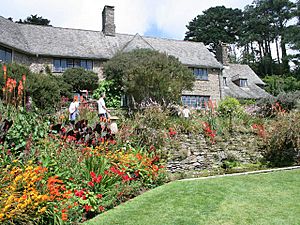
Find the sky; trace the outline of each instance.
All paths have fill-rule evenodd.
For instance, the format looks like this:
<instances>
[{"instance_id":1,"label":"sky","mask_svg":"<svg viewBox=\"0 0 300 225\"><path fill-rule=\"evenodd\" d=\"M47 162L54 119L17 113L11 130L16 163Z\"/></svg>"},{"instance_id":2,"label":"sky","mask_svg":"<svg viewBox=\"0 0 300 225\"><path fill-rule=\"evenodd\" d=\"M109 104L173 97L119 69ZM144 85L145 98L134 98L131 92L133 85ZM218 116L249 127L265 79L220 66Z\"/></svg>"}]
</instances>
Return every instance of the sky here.
<instances>
[{"instance_id":1,"label":"sky","mask_svg":"<svg viewBox=\"0 0 300 225\"><path fill-rule=\"evenodd\" d=\"M102 30L102 10L105 5L115 6L115 17L116 33L134 34L138 33L142 35L183 40L186 30L186 24L205 10L211 7L224 5L225 7L238 8L243 9L246 5L251 4L254 0L87 0L83 1L75 0L0 0L0 15L6 18L11 17L15 20L24 19L28 16L36 14L50 20L52 25L58 27L72 28L90 30Z\"/></svg>"}]
</instances>

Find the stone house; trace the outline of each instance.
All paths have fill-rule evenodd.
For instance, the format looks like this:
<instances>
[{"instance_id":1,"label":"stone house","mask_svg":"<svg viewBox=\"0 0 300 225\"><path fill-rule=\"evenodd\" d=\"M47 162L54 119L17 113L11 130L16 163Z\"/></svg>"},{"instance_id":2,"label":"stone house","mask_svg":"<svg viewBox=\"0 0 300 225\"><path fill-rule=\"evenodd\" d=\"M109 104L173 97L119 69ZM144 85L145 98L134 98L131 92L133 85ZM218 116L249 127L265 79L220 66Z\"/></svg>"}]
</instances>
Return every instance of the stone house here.
<instances>
[{"instance_id":1,"label":"stone house","mask_svg":"<svg viewBox=\"0 0 300 225\"><path fill-rule=\"evenodd\" d=\"M23 64L29 67L33 72L42 73L48 70L55 74L59 74L72 67L82 67L87 70L91 70L97 73L100 79L103 79L102 65L106 61L113 57L117 52L128 51L140 48L150 48L177 57L180 61L194 72L196 79L193 91L184 91L182 94L182 100L184 104L194 107L203 107L205 102L209 99L218 101L226 95L231 95L239 92L238 88L242 88L246 92L256 91L250 94L236 97L244 97L259 98L264 97L265 92L258 85L263 85L263 83L249 67L240 70L237 78L230 72L235 72L235 66L227 65L223 66L207 48L202 43L141 36L140 35L120 34L115 32L114 15L114 6L105 6L102 13L102 31L96 31L64 28L48 26L41 26L15 23L0 16L0 60L7 63L12 62ZM234 79L241 81L245 78L249 80L248 84L250 88L246 89L236 83ZM220 52L221 58L226 55L222 54L225 50ZM249 72L254 79L248 77ZM234 83L237 87L233 88ZM255 88L251 88L254 84Z\"/></svg>"}]
</instances>

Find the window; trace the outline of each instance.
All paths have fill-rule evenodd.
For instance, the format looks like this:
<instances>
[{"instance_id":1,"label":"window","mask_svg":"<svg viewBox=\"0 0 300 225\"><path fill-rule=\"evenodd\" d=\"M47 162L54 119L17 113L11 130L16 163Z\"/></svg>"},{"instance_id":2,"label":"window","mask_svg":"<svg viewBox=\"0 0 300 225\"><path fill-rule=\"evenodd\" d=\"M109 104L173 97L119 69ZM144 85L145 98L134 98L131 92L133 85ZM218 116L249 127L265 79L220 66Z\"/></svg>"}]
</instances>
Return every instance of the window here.
<instances>
[{"instance_id":1,"label":"window","mask_svg":"<svg viewBox=\"0 0 300 225\"><path fill-rule=\"evenodd\" d=\"M227 83L227 78L225 77L223 77L223 86L228 86Z\"/></svg>"},{"instance_id":2,"label":"window","mask_svg":"<svg viewBox=\"0 0 300 225\"><path fill-rule=\"evenodd\" d=\"M248 86L247 81L247 79L240 79L240 87L247 87Z\"/></svg>"},{"instance_id":3,"label":"window","mask_svg":"<svg viewBox=\"0 0 300 225\"><path fill-rule=\"evenodd\" d=\"M11 50L0 46L0 61L7 63L11 63L12 61L12 52Z\"/></svg>"},{"instance_id":4,"label":"window","mask_svg":"<svg viewBox=\"0 0 300 225\"><path fill-rule=\"evenodd\" d=\"M53 62L53 72L63 72L69 68L77 68L81 67L87 70L93 70L93 61L91 60L72 59L54 59Z\"/></svg>"},{"instance_id":5,"label":"window","mask_svg":"<svg viewBox=\"0 0 300 225\"><path fill-rule=\"evenodd\" d=\"M208 80L208 70L204 68L191 68L193 72L193 73L196 77L197 80Z\"/></svg>"},{"instance_id":6,"label":"window","mask_svg":"<svg viewBox=\"0 0 300 225\"><path fill-rule=\"evenodd\" d=\"M205 103L209 102L210 96L190 95L183 95L182 97L182 101L183 105L186 105L195 108L205 108Z\"/></svg>"}]
</instances>

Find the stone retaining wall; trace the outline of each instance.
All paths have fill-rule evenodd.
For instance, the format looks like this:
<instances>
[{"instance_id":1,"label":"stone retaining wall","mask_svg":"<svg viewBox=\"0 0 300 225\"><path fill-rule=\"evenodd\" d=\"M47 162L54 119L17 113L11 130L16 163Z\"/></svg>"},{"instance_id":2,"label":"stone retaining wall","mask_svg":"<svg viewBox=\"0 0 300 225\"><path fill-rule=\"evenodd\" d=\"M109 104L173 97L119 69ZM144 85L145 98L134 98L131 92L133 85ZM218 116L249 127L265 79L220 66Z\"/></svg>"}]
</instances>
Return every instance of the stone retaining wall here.
<instances>
[{"instance_id":1,"label":"stone retaining wall","mask_svg":"<svg viewBox=\"0 0 300 225\"><path fill-rule=\"evenodd\" d=\"M224 160L230 160L230 159L238 161L242 163L253 163L262 158L262 150L258 146L258 138L253 134L246 133L248 134L238 133L240 134L232 134L230 137L217 140L215 144L211 144L209 140L206 140L202 134L196 135L180 135L173 141L169 143L168 148L170 152L170 158L167 164L167 169L171 172L180 172L196 170L200 170L218 168L223 164Z\"/></svg>"}]
</instances>

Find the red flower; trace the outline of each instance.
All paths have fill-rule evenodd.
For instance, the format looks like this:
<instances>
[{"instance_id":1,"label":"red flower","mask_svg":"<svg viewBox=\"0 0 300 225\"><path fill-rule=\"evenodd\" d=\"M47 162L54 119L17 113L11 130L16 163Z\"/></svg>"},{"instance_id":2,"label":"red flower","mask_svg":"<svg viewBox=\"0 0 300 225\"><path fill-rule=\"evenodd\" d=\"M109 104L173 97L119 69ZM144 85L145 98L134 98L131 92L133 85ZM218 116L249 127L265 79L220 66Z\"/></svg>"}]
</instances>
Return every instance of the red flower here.
<instances>
[{"instance_id":1,"label":"red flower","mask_svg":"<svg viewBox=\"0 0 300 225\"><path fill-rule=\"evenodd\" d=\"M97 198L101 199L103 196L102 194L97 194Z\"/></svg>"},{"instance_id":2,"label":"red flower","mask_svg":"<svg viewBox=\"0 0 300 225\"><path fill-rule=\"evenodd\" d=\"M6 65L3 65L3 71L6 72L7 70L7 69Z\"/></svg>"},{"instance_id":3,"label":"red flower","mask_svg":"<svg viewBox=\"0 0 300 225\"><path fill-rule=\"evenodd\" d=\"M98 183L100 183L102 179L102 176L100 175L97 177L93 178L93 182Z\"/></svg>"},{"instance_id":4,"label":"red flower","mask_svg":"<svg viewBox=\"0 0 300 225\"><path fill-rule=\"evenodd\" d=\"M90 172L90 176L93 178L97 177L95 176L97 175L93 172Z\"/></svg>"},{"instance_id":5,"label":"red flower","mask_svg":"<svg viewBox=\"0 0 300 225\"><path fill-rule=\"evenodd\" d=\"M77 191L79 190L75 190L75 196L80 197L82 197L84 195L84 191L83 190Z\"/></svg>"},{"instance_id":6,"label":"red flower","mask_svg":"<svg viewBox=\"0 0 300 225\"><path fill-rule=\"evenodd\" d=\"M87 213L89 211L92 209L92 206L88 205L84 205L83 207Z\"/></svg>"},{"instance_id":7,"label":"red flower","mask_svg":"<svg viewBox=\"0 0 300 225\"><path fill-rule=\"evenodd\" d=\"M91 181L87 183L90 187L94 187L94 183Z\"/></svg>"},{"instance_id":8,"label":"red flower","mask_svg":"<svg viewBox=\"0 0 300 225\"><path fill-rule=\"evenodd\" d=\"M126 174L127 175L123 175L122 178L124 182L129 181L134 179L132 178L131 178Z\"/></svg>"},{"instance_id":9,"label":"red flower","mask_svg":"<svg viewBox=\"0 0 300 225\"><path fill-rule=\"evenodd\" d=\"M169 128L169 136L172 137L176 135L177 133L173 128Z\"/></svg>"},{"instance_id":10,"label":"red flower","mask_svg":"<svg viewBox=\"0 0 300 225\"><path fill-rule=\"evenodd\" d=\"M103 206L99 206L99 210L103 212L104 210L105 212L105 208Z\"/></svg>"}]
</instances>

